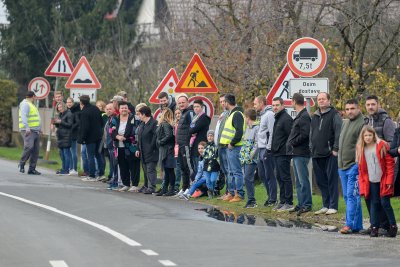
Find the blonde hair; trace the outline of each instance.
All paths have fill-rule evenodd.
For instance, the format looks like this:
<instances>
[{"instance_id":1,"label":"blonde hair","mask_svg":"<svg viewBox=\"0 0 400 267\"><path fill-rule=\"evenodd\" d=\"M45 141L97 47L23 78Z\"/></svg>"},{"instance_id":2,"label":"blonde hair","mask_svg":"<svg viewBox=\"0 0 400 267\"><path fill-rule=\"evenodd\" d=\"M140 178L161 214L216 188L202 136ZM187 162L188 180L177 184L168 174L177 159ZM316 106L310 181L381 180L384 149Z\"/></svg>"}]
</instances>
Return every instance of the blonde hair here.
<instances>
[{"instance_id":1,"label":"blonde hair","mask_svg":"<svg viewBox=\"0 0 400 267\"><path fill-rule=\"evenodd\" d=\"M172 110L168 108L164 108L159 119L158 124L159 125L163 122L165 121L166 122L172 126L174 126L174 118Z\"/></svg>"},{"instance_id":2,"label":"blonde hair","mask_svg":"<svg viewBox=\"0 0 400 267\"><path fill-rule=\"evenodd\" d=\"M101 109L100 110L100 111L104 111L105 107L106 107L106 103L104 101L100 100L96 102L96 106L101 106L97 108Z\"/></svg>"},{"instance_id":3,"label":"blonde hair","mask_svg":"<svg viewBox=\"0 0 400 267\"><path fill-rule=\"evenodd\" d=\"M61 106L65 112L66 109L67 111L67 107L65 103L63 102L58 102L56 106L56 109L58 113L58 107Z\"/></svg>"},{"instance_id":4,"label":"blonde hair","mask_svg":"<svg viewBox=\"0 0 400 267\"><path fill-rule=\"evenodd\" d=\"M359 136L356 147L356 159L358 163L361 159L361 155L364 153L364 149L366 145L364 139L364 135L367 131L368 132L373 134L373 140L376 144L382 141L384 142L383 140L379 138L374 128L368 125L365 125L362 129ZM381 157L382 159L385 155L387 151L385 146L383 146L381 152Z\"/></svg>"},{"instance_id":5,"label":"blonde hair","mask_svg":"<svg viewBox=\"0 0 400 267\"><path fill-rule=\"evenodd\" d=\"M141 103L137 104L135 108L135 112L138 112L140 108L145 107L143 106L148 106L144 103Z\"/></svg>"}]
</instances>

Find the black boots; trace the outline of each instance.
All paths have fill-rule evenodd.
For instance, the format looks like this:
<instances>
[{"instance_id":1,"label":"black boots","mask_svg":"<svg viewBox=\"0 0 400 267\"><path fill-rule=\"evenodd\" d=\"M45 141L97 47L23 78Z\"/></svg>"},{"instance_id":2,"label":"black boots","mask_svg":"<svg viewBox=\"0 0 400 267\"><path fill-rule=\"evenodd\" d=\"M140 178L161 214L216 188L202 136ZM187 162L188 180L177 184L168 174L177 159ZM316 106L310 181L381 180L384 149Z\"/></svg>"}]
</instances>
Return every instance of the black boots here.
<instances>
[{"instance_id":1,"label":"black boots","mask_svg":"<svg viewBox=\"0 0 400 267\"><path fill-rule=\"evenodd\" d=\"M398 229L397 225L391 225L388 231L388 237L396 237Z\"/></svg>"},{"instance_id":2,"label":"black boots","mask_svg":"<svg viewBox=\"0 0 400 267\"><path fill-rule=\"evenodd\" d=\"M379 228L375 227L373 227L371 228L370 237L378 237L379 233Z\"/></svg>"},{"instance_id":3,"label":"black boots","mask_svg":"<svg viewBox=\"0 0 400 267\"><path fill-rule=\"evenodd\" d=\"M21 164L21 162L18 166L19 170L19 172L24 173L25 172L24 165Z\"/></svg>"}]
</instances>

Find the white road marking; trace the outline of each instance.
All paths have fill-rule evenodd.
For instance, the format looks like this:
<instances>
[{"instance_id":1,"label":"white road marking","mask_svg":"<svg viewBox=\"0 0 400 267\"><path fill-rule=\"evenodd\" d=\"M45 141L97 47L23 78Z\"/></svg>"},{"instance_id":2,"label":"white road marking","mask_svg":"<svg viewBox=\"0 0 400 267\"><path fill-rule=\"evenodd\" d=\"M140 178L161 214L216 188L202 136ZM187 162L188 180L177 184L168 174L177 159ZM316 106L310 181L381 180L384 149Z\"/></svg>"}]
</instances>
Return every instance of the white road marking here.
<instances>
[{"instance_id":1,"label":"white road marking","mask_svg":"<svg viewBox=\"0 0 400 267\"><path fill-rule=\"evenodd\" d=\"M148 256L156 256L160 255L152 250L147 250L144 249L140 251L142 252Z\"/></svg>"},{"instance_id":2,"label":"white road marking","mask_svg":"<svg viewBox=\"0 0 400 267\"><path fill-rule=\"evenodd\" d=\"M68 265L64 262L66 261L58 260L57 261L55 260L51 261L49 261L50 265L54 267L68 267Z\"/></svg>"},{"instance_id":3,"label":"white road marking","mask_svg":"<svg viewBox=\"0 0 400 267\"><path fill-rule=\"evenodd\" d=\"M6 193L0 192L0 195L20 201L25 203L45 209L70 218L84 223L94 227L113 236L123 242L130 246L141 246L141 244L131 239L126 236L111 229L110 228L100 224L91 221L72 214L59 210L56 208L42 204L32 201ZM168 265L171 266L175 266L173 265ZM60 267L62 266L61 264Z\"/></svg>"},{"instance_id":4,"label":"white road marking","mask_svg":"<svg viewBox=\"0 0 400 267\"><path fill-rule=\"evenodd\" d=\"M159 260L160 263L165 266L176 266L176 264L169 260Z\"/></svg>"}]
</instances>

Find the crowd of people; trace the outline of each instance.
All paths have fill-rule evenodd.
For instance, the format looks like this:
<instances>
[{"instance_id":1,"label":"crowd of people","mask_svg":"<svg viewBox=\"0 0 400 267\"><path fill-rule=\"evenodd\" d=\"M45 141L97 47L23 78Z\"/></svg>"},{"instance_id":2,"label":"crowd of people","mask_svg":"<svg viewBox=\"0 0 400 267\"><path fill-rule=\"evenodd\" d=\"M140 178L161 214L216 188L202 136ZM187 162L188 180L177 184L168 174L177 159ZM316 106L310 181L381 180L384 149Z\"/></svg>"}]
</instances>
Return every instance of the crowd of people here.
<instances>
[{"instance_id":1,"label":"crowd of people","mask_svg":"<svg viewBox=\"0 0 400 267\"><path fill-rule=\"evenodd\" d=\"M400 130L380 106L377 96L367 96L366 109L368 113L364 117L357 99L350 99L345 104L346 119L332 106L329 93L320 93L317 97L318 108L312 115L307 111L303 95L297 93L292 96L292 104L297 116L293 119L286 111L283 99L279 97L274 98L271 106L267 105L265 95L254 98L254 108L244 109L237 105L234 94L220 94L219 102L223 110L217 120L215 129L210 129L211 118L205 113L203 100L196 100L190 106L187 95L181 94L174 98L163 92L159 96L161 112L158 120L152 117L152 109L142 102L135 107L128 101L126 92L121 91L106 104L102 100L92 106L88 95L80 96L80 103L75 103L70 97L65 101L58 91L55 95L57 118L52 120L52 129L57 128L56 134L62 165L57 175L78 175L77 144L81 144L82 169L81 176L84 181L102 181L108 183L108 189L123 192L127 191L162 196L173 196L187 200L206 194L210 200L216 197L222 201L231 202L245 202L244 208L254 208L258 206L255 194L255 178L256 172L266 190L266 199L263 205L277 212L295 213L299 216L313 211L309 167L311 160L317 185L321 193L322 205L313 213L329 215L338 213L339 177L346 208L346 222L339 232L345 234L360 232L374 237L381 235L393 237L397 236L397 226L390 198L400 194L399 163L395 161L400 154ZM41 174L35 169L37 157L37 134L40 130L40 119L32 100L34 96L30 91L20 106L20 127L25 146L19 165L20 172L24 172L25 163L31 154L29 174ZM370 227L363 229L361 198L364 196L370 219ZM161 187L156 189L158 167L163 181ZM141 169L144 177L144 185L139 187ZM108 159L109 172L106 177L106 159ZM295 186L297 201L293 201ZM294 178L290 175L292 162Z\"/></svg>"}]
</instances>

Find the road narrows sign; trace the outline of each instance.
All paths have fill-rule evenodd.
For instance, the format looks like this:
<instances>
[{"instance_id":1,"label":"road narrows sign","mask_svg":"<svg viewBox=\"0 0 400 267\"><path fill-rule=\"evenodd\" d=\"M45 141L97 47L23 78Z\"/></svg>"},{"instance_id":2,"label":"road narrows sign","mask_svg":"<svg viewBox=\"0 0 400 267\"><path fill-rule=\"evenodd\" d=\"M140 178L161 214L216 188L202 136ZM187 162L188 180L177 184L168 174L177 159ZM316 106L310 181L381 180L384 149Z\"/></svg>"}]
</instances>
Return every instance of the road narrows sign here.
<instances>
[{"instance_id":1,"label":"road narrows sign","mask_svg":"<svg viewBox=\"0 0 400 267\"><path fill-rule=\"evenodd\" d=\"M62 77L69 77L73 71L75 69L74 68L65 48L64 47L60 47L60 48L55 56L46 70L44 74L45 76Z\"/></svg>"},{"instance_id":2,"label":"road narrows sign","mask_svg":"<svg viewBox=\"0 0 400 267\"><path fill-rule=\"evenodd\" d=\"M37 99L43 99L47 97L50 91L50 87L51 88L49 83L45 78L41 77L36 77L31 80L28 86L28 91L32 91L34 92Z\"/></svg>"},{"instance_id":3,"label":"road narrows sign","mask_svg":"<svg viewBox=\"0 0 400 267\"><path fill-rule=\"evenodd\" d=\"M157 98L160 93L162 92L166 92L169 96L174 97L175 97L176 93L175 94L175 89L179 81L175 69L171 68L153 93L149 99L149 103L155 104L159 104L160 102L158 98Z\"/></svg>"},{"instance_id":4,"label":"road narrows sign","mask_svg":"<svg viewBox=\"0 0 400 267\"><path fill-rule=\"evenodd\" d=\"M296 40L290 46L287 53L287 62L291 70L299 76L304 77L311 77L315 76L321 72L324 68L326 64L327 60L327 54L325 49L323 45L317 40L313 38L308 37L304 37Z\"/></svg>"},{"instance_id":5,"label":"road narrows sign","mask_svg":"<svg viewBox=\"0 0 400 267\"><path fill-rule=\"evenodd\" d=\"M197 53L195 53L185 70L181 77L177 86L174 92L181 93L218 93L217 87L200 57Z\"/></svg>"},{"instance_id":6,"label":"road narrows sign","mask_svg":"<svg viewBox=\"0 0 400 267\"><path fill-rule=\"evenodd\" d=\"M86 58L87 57L82 56L71 75L65 85L66 88L71 89L100 89L101 85L90 65Z\"/></svg>"}]
</instances>

